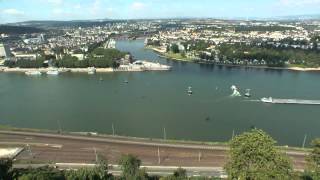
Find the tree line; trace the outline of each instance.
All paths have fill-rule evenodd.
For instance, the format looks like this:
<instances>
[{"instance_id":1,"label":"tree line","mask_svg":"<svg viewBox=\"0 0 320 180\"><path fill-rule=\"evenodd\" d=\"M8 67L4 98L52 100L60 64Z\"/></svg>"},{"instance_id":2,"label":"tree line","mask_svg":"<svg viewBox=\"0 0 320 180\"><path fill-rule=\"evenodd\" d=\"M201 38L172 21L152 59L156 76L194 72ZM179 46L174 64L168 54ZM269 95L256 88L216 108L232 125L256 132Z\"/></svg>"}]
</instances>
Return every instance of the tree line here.
<instances>
[{"instance_id":1,"label":"tree line","mask_svg":"<svg viewBox=\"0 0 320 180\"><path fill-rule=\"evenodd\" d=\"M266 32L268 31L270 32L279 31L293 30L297 29L293 27L289 27L276 25L274 26L236 26L234 27L236 32L250 32L255 31Z\"/></svg>"},{"instance_id":2,"label":"tree line","mask_svg":"<svg viewBox=\"0 0 320 180\"><path fill-rule=\"evenodd\" d=\"M286 180L320 180L320 139L313 140L311 144L312 148L306 157L306 163L305 170L301 172L294 171L292 161L288 156L283 149L276 147L276 141L269 135L265 132L259 129L254 128L248 131L234 137L229 143L228 159L224 168L228 175L228 179L235 180ZM98 159L97 166L90 168L83 168L76 170L67 170L63 171L53 168L45 167L34 169L12 169L12 161L4 159L0 160L0 179L3 180L15 179L20 180L202 180L219 179L221 178L197 177L188 177L186 170L180 168L174 171L172 175L162 177L149 175L146 170L140 167L142 163L138 156L130 155L122 155L119 162L122 172L121 176L114 176L108 172L108 166L105 159L99 154Z\"/></svg>"},{"instance_id":3,"label":"tree line","mask_svg":"<svg viewBox=\"0 0 320 180\"><path fill-rule=\"evenodd\" d=\"M220 54L220 59L227 59L231 60L238 59L242 60L246 59L251 60L257 59L258 60L262 60L266 61L267 65L270 66L282 67L285 66L285 62L289 62L293 64L303 65L311 67L316 67L320 65L320 52L311 50L294 49L276 48L268 46L263 46L259 47L239 44L223 44L218 47Z\"/></svg>"},{"instance_id":4,"label":"tree line","mask_svg":"<svg viewBox=\"0 0 320 180\"><path fill-rule=\"evenodd\" d=\"M75 68L85 68L89 67L106 68L112 67L115 68L119 67L119 60L124 57L127 53L114 49L95 48L91 53L89 53L88 57L82 60L80 60L76 57L69 55L65 55L61 58L63 59L58 59L58 60L52 57L51 61L49 62L52 66L56 67ZM46 58L45 56L39 56L34 60L24 59L20 59L16 61L5 61L4 65L11 68L15 67L26 68L37 68L48 67L48 63L44 63Z\"/></svg>"},{"instance_id":5,"label":"tree line","mask_svg":"<svg viewBox=\"0 0 320 180\"><path fill-rule=\"evenodd\" d=\"M99 156L100 160L98 161L96 166L91 168L82 168L75 170L60 170L49 166L37 168L19 169L12 169L12 160L6 160L4 159L0 160L0 180L183 180L187 179L194 180L214 180L219 178L208 178L204 177L192 178L188 178L186 170L179 168L172 173L174 174L167 176L163 177L157 176L152 176L147 173L145 169L140 167L142 162L136 156L128 154L129 155L122 155L119 161L119 164L122 172L120 176L115 176L109 173L109 168L107 162L101 155Z\"/></svg>"}]
</instances>

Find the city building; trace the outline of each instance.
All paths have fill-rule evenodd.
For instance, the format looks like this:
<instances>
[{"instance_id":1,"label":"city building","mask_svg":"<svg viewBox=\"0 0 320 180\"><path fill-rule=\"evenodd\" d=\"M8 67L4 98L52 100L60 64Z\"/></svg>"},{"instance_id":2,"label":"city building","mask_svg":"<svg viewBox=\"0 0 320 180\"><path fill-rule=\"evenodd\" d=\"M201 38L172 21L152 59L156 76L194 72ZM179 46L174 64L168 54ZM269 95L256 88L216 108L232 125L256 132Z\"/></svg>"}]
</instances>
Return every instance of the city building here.
<instances>
[{"instance_id":1,"label":"city building","mask_svg":"<svg viewBox=\"0 0 320 180\"><path fill-rule=\"evenodd\" d=\"M0 61L3 60L1 61L8 59L10 56L11 55L10 50L8 46L3 44L0 44Z\"/></svg>"}]
</instances>

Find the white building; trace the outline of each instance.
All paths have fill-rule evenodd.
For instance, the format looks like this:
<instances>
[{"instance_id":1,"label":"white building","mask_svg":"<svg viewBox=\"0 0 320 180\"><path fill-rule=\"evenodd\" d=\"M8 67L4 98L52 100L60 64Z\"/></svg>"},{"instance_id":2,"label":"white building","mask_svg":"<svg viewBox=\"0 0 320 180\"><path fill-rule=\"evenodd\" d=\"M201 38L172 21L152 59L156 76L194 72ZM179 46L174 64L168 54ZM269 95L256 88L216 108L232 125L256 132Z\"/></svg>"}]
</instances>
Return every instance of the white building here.
<instances>
[{"instance_id":1,"label":"white building","mask_svg":"<svg viewBox=\"0 0 320 180\"><path fill-rule=\"evenodd\" d=\"M17 60L36 60L37 56L36 54L16 54L14 55L16 59Z\"/></svg>"},{"instance_id":2,"label":"white building","mask_svg":"<svg viewBox=\"0 0 320 180\"><path fill-rule=\"evenodd\" d=\"M0 60L4 60L8 58L10 55L10 50L6 45L2 44L0 44Z\"/></svg>"}]
</instances>

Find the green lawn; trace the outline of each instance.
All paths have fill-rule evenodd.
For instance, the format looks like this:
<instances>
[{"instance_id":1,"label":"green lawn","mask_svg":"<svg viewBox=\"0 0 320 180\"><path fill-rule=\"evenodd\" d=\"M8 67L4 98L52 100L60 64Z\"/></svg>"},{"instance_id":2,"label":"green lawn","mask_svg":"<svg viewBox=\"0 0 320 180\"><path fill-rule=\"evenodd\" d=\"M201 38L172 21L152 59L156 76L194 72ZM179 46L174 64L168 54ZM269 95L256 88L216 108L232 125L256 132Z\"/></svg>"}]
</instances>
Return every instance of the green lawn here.
<instances>
[{"instance_id":1,"label":"green lawn","mask_svg":"<svg viewBox=\"0 0 320 180\"><path fill-rule=\"evenodd\" d=\"M193 61L193 59L191 58L185 57L180 54L181 53L175 53L177 54L170 52L169 53L165 53L164 56L170 59L182 61Z\"/></svg>"}]
</instances>

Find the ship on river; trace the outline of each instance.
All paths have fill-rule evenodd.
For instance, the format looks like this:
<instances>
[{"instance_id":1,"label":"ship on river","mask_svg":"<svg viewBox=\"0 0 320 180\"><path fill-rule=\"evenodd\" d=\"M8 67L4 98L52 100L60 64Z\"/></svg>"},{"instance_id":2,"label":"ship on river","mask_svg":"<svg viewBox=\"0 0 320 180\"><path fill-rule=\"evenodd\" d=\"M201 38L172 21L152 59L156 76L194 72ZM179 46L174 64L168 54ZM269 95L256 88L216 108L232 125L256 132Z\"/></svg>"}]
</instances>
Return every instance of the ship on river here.
<instances>
[{"instance_id":1,"label":"ship on river","mask_svg":"<svg viewBox=\"0 0 320 180\"><path fill-rule=\"evenodd\" d=\"M311 105L320 105L320 100L310 100L294 99L276 99L271 97L267 98L263 97L265 98L261 98L261 102L267 103L278 104L294 104Z\"/></svg>"}]
</instances>

